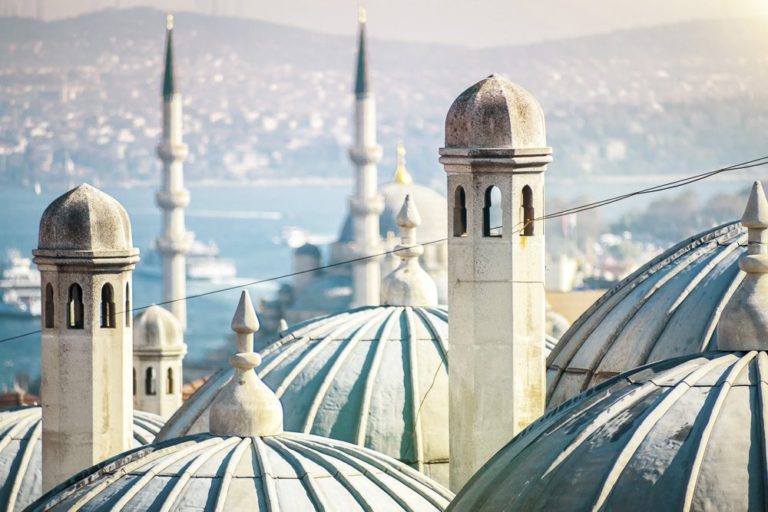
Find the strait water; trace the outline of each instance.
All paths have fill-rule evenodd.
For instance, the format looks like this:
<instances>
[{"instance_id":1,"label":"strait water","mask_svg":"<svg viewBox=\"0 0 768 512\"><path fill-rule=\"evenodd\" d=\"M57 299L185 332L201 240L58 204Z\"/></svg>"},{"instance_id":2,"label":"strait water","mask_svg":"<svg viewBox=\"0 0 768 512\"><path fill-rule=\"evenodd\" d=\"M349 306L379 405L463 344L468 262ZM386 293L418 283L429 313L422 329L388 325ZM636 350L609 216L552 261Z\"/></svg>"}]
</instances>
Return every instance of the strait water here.
<instances>
[{"instance_id":1,"label":"strait water","mask_svg":"<svg viewBox=\"0 0 768 512\"><path fill-rule=\"evenodd\" d=\"M267 187L191 187L192 200L187 212L187 226L200 240L217 242L223 256L235 260L240 282L253 281L287 273L291 267L290 250L281 240L281 234L287 227L296 227L307 231L321 240L331 240L339 230L345 213L350 186L271 186ZM240 291L233 290L188 301L189 324L185 339L189 350L186 361L191 366L204 366L208 352L231 343L229 325ZM61 188L36 195L28 189L0 189L0 257L9 249L14 248L29 256L37 244L38 222L45 207L65 190ZM149 187L123 189L105 187L105 191L119 200L126 208L132 220L134 245L145 251L159 232L161 219L154 201L155 188ZM40 336L36 334L0 344L0 391L12 385L17 372L28 373L33 379L39 376L40 356ZM547 182L547 197L575 198L583 196L604 199L675 178L662 176L640 182L615 180L606 182L575 181ZM704 181L690 186L703 197L722 191L744 190L754 179L765 178L765 171L740 171L732 179ZM161 284L158 278L147 277L134 272L134 303L137 307L161 301ZM39 329L39 320L0 316L0 339ZM612 205L601 212L607 220L627 210L643 208L649 200L648 195ZM205 292L233 284L188 282L188 295ZM279 282L249 288L254 300L272 294ZM194 371L186 373L185 377L196 376ZM678 194L679 189L664 194Z\"/></svg>"}]
</instances>

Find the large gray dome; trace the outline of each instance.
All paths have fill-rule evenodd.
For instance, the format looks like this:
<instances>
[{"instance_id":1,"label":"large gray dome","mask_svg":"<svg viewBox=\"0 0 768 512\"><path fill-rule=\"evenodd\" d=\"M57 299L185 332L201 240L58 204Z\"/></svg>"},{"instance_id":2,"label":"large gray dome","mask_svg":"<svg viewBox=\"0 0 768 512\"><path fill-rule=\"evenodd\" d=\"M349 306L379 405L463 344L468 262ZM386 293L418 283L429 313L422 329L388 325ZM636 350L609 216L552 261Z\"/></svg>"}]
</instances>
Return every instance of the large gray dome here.
<instances>
[{"instance_id":1,"label":"large gray dome","mask_svg":"<svg viewBox=\"0 0 768 512\"><path fill-rule=\"evenodd\" d=\"M78 503L83 511L113 510L119 507L128 511L161 510L281 510L285 511L356 510L381 511L408 510L420 512L444 510L452 496L450 492L404 465L375 452L330 439L300 434L284 433L279 435L261 437L215 436L204 434L175 439L127 452L81 473L78 479L61 485L33 504L30 510L63 511Z\"/></svg>"},{"instance_id":2,"label":"large gray dome","mask_svg":"<svg viewBox=\"0 0 768 512\"><path fill-rule=\"evenodd\" d=\"M547 396L549 409L555 407L585 390L620 373L647 363L713 349L716 345L715 329L724 306L744 276L739 270L738 259L746 242L746 231L736 222L704 232L674 246L642 267L605 294L578 319L562 337L547 360Z\"/></svg>"},{"instance_id":3,"label":"large gray dome","mask_svg":"<svg viewBox=\"0 0 768 512\"><path fill-rule=\"evenodd\" d=\"M380 234L382 238L386 238L388 233L395 234L399 232L396 218L403 204L406 195L410 195L418 206L422 221L419 227L419 240L428 241L443 239L447 236L447 201L445 197L435 190L422 185L394 182L388 183L381 188L380 192L384 199L384 209L379 219ZM354 234L351 216L346 216L339 238L338 243L348 243L352 241Z\"/></svg>"},{"instance_id":4,"label":"large gray dome","mask_svg":"<svg viewBox=\"0 0 768 512\"><path fill-rule=\"evenodd\" d=\"M263 364L256 370L260 377L278 396L283 404L285 429L330 437L370 448L407 463L442 482L446 482L448 462L447 313L443 308L379 306L360 308L307 321L291 328L281 340L262 350ZM208 431L209 406L234 372L228 368L217 373L202 387L168 420L158 439L167 439L183 435Z\"/></svg>"},{"instance_id":5,"label":"large gray dome","mask_svg":"<svg viewBox=\"0 0 768 512\"><path fill-rule=\"evenodd\" d=\"M120 203L110 196L87 184L82 184L54 200L45 210L40 220L38 251L74 251L87 253L97 251L137 251L133 248L130 221L126 211Z\"/></svg>"},{"instance_id":6,"label":"large gray dome","mask_svg":"<svg viewBox=\"0 0 768 512\"><path fill-rule=\"evenodd\" d=\"M625 373L583 394L549 413L522 432L496 454L464 487L451 505L450 510L471 511L524 510L528 511L617 510L764 510L768 499L766 452L768 433L765 384L768 379L768 353L754 351L746 353L711 352L668 360Z\"/></svg>"},{"instance_id":7,"label":"large gray dome","mask_svg":"<svg viewBox=\"0 0 768 512\"><path fill-rule=\"evenodd\" d=\"M42 443L41 439L42 423L41 406L30 406L0 412L0 510L9 511L21 510L42 495ZM163 424L163 419L156 415L139 411L134 411L133 436L134 446L142 446L152 442Z\"/></svg>"}]
</instances>

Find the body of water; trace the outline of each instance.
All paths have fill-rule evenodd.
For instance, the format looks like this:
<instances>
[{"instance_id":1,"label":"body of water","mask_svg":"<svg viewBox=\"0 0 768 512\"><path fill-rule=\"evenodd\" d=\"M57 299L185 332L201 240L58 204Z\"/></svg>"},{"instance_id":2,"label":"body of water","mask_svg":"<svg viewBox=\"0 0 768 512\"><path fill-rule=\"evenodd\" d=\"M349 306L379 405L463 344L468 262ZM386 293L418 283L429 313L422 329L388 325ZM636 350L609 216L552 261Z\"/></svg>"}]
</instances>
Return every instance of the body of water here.
<instances>
[{"instance_id":1,"label":"body of water","mask_svg":"<svg viewBox=\"0 0 768 512\"><path fill-rule=\"evenodd\" d=\"M293 227L303 229L321 239L332 239L339 230L345 213L350 186L314 186L226 187L191 187L192 200L187 212L187 227L202 241L213 241L219 246L222 256L235 260L239 277L244 283L287 273L291 268L291 250L279 241L283 230ZM36 246L39 219L46 206L65 190L45 190L37 196L31 190L3 189L0 193L0 255L15 247L28 256ZM240 291L233 290L191 300L188 304L189 324L185 339L189 349L187 357L190 363L204 361L209 350L223 347L230 339L229 325ZM155 187L105 189L125 206L132 219L134 244L145 252L160 231L161 216L155 204ZM660 176L639 181L586 179L547 182L547 196L565 198L589 197L595 200L610 197L654 185L675 178ZM18 371L29 374L35 379L39 374L40 358L40 336L32 335L0 344L0 390L11 386ZM689 186L704 198L719 192L732 192L748 188L753 180L767 177L765 171L752 169L731 174L725 179L705 181ZM161 280L134 273L134 303L137 307L161 301ZM39 329L39 319L0 318L0 339ZM654 195L637 197L605 208L601 213L608 220L630 209L643 209ZM223 286L215 283L188 282L188 294L203 293ZM251 287L252 297L257 298L272 294L279 283ZM671 195L680 194L681 188L663 193Z\"/></svg>"}]
</instances>

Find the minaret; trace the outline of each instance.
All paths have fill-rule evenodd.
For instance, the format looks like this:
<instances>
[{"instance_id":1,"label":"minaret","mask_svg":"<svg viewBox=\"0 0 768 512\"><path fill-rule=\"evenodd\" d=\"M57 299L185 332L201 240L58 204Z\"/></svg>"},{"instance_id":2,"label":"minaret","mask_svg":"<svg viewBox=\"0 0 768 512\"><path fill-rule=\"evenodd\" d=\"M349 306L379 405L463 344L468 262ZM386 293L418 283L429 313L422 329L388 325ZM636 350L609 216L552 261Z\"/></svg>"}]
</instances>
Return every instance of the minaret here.
<instances>
[{"instance_id":1,"label":"minaret","mask_svg":"<svg viewBox=\"0 0 768 512\"><path fill-rule=\"evenodd\" d=\"M163 232L157 243L158 250L161 255L163 264L163 302L175 301L165 305L178 319L184 329L187 325L186 302L182 300L186 295L186 265L185 256L188 246L188 235L185 228L184 209L189 203L189 191L184 187L182 163L187 154L187 147L182 141L182 98L176 87L173 63L173 16L168 14L167 23L165 65L162 94L163 114L163 131L162 138L157 148L157 153L163 164L163 174L162 187L156 197L158 206L163 210Z\"/></svg>"},{"instance_id":2,"label":"minaret","mask_svg":"<svg viewBox=\"0 0 768 512\"><path fill-rule=\"evenodd\" d=\"M383 198L377 191L377 163L381 158L381 148L376 141L376 115L374 95L369 85L365 36L366 21L364 8L359 9L359 40L355 86L355 122L354 145L348 152L356 169L355 178L355 190L350 202L353 230L353 259L382 253L382 247L379 226L379 217L384 208ZM380 263L375 257L353 263L353 306L379 305L380 271Z\"/></svg>"},{"instance_id":3,"label":"minaret","mask_svg":"<svg viewBox=\"0 0 768 512\"><path fill-rule=\"evenodd\" d=\"M528 92L502 77L493 75L469 88L455 100L446 118L445 147L440 150L440 160L447 172L449 237L448 241L449 335L451 342L449 357L450 404L449 411L451 489L458 490L498 449L544 412L545 392L545 362L543 352L545 316L544 278L544 224L534 216L543 212L544 171L551 158L551 148L546 147L544 117L538 102Z\"/></svg>"},{"instance_id":4,"label":"minaret","mask_svg":"<svg viewBox=\"0 0 768 512\"><path fill-rule=\"evenodd\" d=\"M151 305L135 317L133 331L133 404L135 409L155 414L167 419L182 405L183 361L187 348L183 340L183 330L177 318L167 310L157 305Z\"/></svg>"},{"instance_id":5,"label":"minaret","mask_svg":"<svg viewBox=\"0 0 768 512\"><path fill-rule=\"evenodd\" d=\"M43 489L48 490L80 471L132 447L131 346L132 342L131 309L132 271L138 259L138 250L133 247L130 221L125 210L115 199L84 183L53 201L44 212L40 222L38 249L33 252L40 271L44 314L42 318L42 445Z\"/></svg>"},{"instance_id":6,"label":"minaret","mask_svg":"<svg viewBox=\"0 0 768 512\"><path fill-rule=\"evenodd\" d=\"M423 246L416 242L416 229L421 223L421 217L412 198L406 195L403 205L397 217L397 222L401 232L401 242L394 249L393 254L399 257L401 261L398 267L383 280L382 287L382 305L425 307L436 306L438 302L437 286L432 278L420 265L419 258L424 252Z\"/></svg>"},{"instance_id":7,"label":"minaret","mask_svg":"<svg viewBox=\"0 0 768 512\"><path fill-rule=\"evenodd\" d=\"M748 253L740 258L739 267L745 273L745 277L733 294L726 306L717 327L717 340L718 350L733 351L768 350L768 340L765 335L768 331L768 311L766 307L768 303L768 203L761 182L755 181L746 208L741 220L743 226L748 229Z\"/></svg>"}]
</instances>

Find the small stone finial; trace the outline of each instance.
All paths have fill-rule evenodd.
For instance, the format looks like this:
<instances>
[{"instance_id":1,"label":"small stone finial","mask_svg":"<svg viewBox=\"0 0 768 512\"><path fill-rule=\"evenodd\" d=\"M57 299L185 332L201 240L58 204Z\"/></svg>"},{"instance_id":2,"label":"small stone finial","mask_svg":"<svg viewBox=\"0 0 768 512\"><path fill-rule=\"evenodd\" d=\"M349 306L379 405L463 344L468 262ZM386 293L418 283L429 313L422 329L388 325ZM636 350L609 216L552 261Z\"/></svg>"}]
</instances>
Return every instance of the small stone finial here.
<instances>
[{"instance_id":1,"label":"small stone finial","mask_svg":"<svg viewBox=\"0 0 768 512\"><path fill-rule=\"evenodd\" d=\"M223 436L268 436L277 435L283 432L283 411L281 403L273 391L261 381L254 369L261 364L261 356L253 351L253 334L258 328L258 321L248 291L243 291L231 326L238 334L238 353L229 357L229 363L235 370L234 375L218 394L211 405L209 421L211 434ZM250 338L248 343L243 343L241 336ZM246 350L241 350L242 345L246 345Z\"/></svg>"},{"instance_id":2,"label":"small stone finial","mask_svg":"<svg viewBox=\"0 0 768 512\"><path fill-rule=\"evenodd\" d=\"M278 328L278 332L282 333L288 329L288 324L285 318L281 318L279 321Z\"/></svg>"},{"instance_id":3,"label":"small stone finial","mask_svg":"<svg viewBox=\"0 0 768 512\"><path fill-rule=\"evenodd\" d=\"M251 301L249 293L245 290L242 290L239 302L231 323L231 328L237 335L237 344L238 352L253 352L253 334L259 330L260 326L257 315Z\"/></svg>"},{"instance_id":4,"label":"small stone finial","mask_svg":"<svg viewBox=\"0 0 768 512\"><path fill-rule=\"evenodd\" d=\"M421 218L415 204L410 195L406 195L403 205L397 217L397 221L401 232L401 243L394 248L394 252L401 260L399 266L384 279L382 285L382 303L386 305L401 306L432 306L437 305L438 298L437 287L430 275L421 267L418 259L424 252L423 246L416 243L415 234L416 229L421 223Z\"/></svg>"},{"instance_id":5,"label":"small stone finial","mask_svg":"<svg viewBox=\"0 0 768 512\"><path fill-rule=\"evenodd\" d=\"M173 15L169 13L166 17L166 27L168 31L173 30Z\"/></svg>"},{"instance_id":6,"label":"small stone finial","mask_svg":"<svg viewBox=\"0 0 768 512\"><path fill-rule=\"evenodd\" d=\"M405 185L411 185L413 181L412 177L408 171L405 164L405 159L406 151L402 142L398 142L397 147L397 166L393 180L393 182Z\"/></svg>"},{"instance_id":7,"label":"small stone finial","mask_svg":"<svg viewBox=\"0 0 768 512\"><path fill-rule=\"evenodd\" d=\"M748 252L739 259L739 267L746 275L727 303L717 327L717 344L720 351L768 350L768 310L765 306L768 302L768 201L761 183L755 180L741 222L748 230Z\"/></svg>"}]
</instances>

